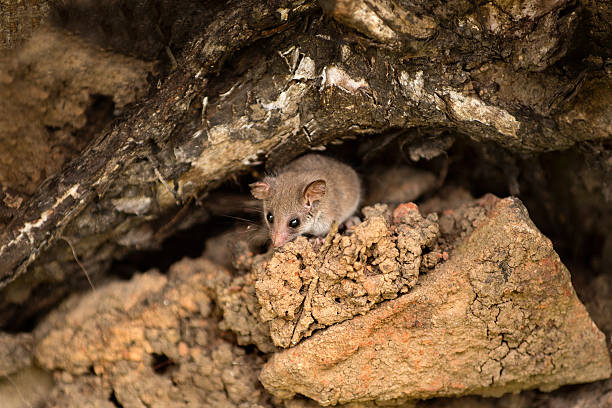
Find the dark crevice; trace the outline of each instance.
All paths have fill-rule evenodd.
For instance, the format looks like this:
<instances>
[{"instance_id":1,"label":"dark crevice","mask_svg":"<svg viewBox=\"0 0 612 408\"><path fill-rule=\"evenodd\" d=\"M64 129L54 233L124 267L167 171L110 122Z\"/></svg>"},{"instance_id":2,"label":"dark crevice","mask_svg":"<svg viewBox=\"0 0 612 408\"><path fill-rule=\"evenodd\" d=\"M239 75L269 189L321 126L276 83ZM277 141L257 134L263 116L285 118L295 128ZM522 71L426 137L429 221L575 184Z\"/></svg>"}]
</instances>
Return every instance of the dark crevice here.
<instances>
[{"instance_id":1,"label":"dark crevice","mask_svg":"<svg viewBox=\"0 0 612 408\"><path fill-rule=\"evenodd\" d=\"M52 24L74 33L99 47L147 60L162 60L165 66L171 65L166 52L167 46L174 55L179 54L193 37L208 26L217 13L225 6L226 1L170 0L142 0L138 1L112 0L105 2L52 2L51 19Z\"/></svg>"},{"instance_id":2,"label":"dark crevice","mask_svg":"<svg viewBox=\"0 0 612 408\"><path fill-rule=\"evenodd\" d=\"M259 212L248 204L251 197L241 185L246 186L250 180L248 180L238 186L234 183L226 185L211 193L202 200L201 204L191 203L190 213L197 211L201 213L200 218L205 222L195 223L186 229L179 229L161 242L157 248L133 251L123 258L116 260L110 269L110 273L123 279L129 279L136 273L154 268L163 273L167 272L171 265L185 257L197 258L206 250L206 240L226 232L239 225L252 226L253 230L257 229L261 222ZM168 218L158 223L158 231L173 221L169 216ZM255 253L264 253L266 248L253 248ZM245 232L244 237L249 241L251 235Z\"/></svg>"},{"instance_id":3,"label":"dark crevice","mask_svg":"<svg viewBox=\"0 0 612 408\"><path fill-rule=\"evenodd\" d=\"M95 134L102 130L114 116L115 112L115 104L111 96L98 94L92 94L90 97L90 102L85 112L85 114L87 121L86 129L89 134Z\"/></svg>"},{"instance_id":4,"label":"dark crevice","mask_svg":"<svg viewBox=\"0 0 612 408\"><path fill-rule=\"evenodd\" d=\"M115 391L113 390L110 395L108 400L116 407L119 408L123 408L123 406L118 400Z\"/></svg>"},{"instance_id":5,"label":"dark crevice","mask_svg":"<svg viewBox=\"0 0 612 408\"><path fill-rule=\"evenodd\" d=\"M171 359L165 354L161 354L153 353L152 356L153 360L152 363L152 367L155 373L159 375L163 375L167 373L173 369L178 368L178 364Z\"/></svg>"}]
</instances>

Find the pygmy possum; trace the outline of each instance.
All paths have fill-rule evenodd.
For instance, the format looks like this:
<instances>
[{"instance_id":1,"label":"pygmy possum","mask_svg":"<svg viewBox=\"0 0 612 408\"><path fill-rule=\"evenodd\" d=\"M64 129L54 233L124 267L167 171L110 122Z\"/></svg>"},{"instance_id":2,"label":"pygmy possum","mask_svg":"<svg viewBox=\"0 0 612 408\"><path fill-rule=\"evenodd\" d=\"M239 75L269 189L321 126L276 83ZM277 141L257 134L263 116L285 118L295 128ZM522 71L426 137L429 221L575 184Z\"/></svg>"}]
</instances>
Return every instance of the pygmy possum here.
<instances>
[{"instance_id":1,"label":"pygmy possum","mask_svg":"<svg viewBox=\"0 0 612 408\"><path fill-rule=\"evenodd\" d=\"M316 154L307 154L286 165L275 174L266 176L263 180L250 184L251 192L254 197L263 201L263 214L274 246L278 247L300 235L323 236L328 233L334 221L341 224L354 214L358 207L361 197L361 182L356 172L349 166L329 157Z\"/></svg>"}]
</instances>

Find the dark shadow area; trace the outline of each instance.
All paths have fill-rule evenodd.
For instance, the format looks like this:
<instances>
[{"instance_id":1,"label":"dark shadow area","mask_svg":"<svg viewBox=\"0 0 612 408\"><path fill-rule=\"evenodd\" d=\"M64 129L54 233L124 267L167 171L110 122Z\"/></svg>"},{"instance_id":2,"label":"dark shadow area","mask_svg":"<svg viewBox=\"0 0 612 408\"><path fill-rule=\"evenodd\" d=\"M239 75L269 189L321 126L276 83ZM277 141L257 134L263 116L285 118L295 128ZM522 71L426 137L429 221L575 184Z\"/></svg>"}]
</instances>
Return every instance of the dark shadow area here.
<instances>
[{"instance_id":1,"label":"dark shadow area","mask_svg":"<svg viewBox=\"0 0 612 408\"><path fill-rule=\"evenodd\" d=\"M51 15L53 24L76 34L88 41L107 49L146 60L161 60L166 68L173 64L172 58L176 58L194 35L209 26L212 19L225 5L227 1L167 0L140 0L136 1L116 0L101 2L91 0L75 2L55 2Z\"/></svg>"},{"instance_id":2,"label":"dark shadow area","mask_svg":"<svg viewBox=\"0 0 612 408\"><path fill-rule=\"evenodd\" d=\"M109 400L115 407L119 408L123 408L123 406L118 400L114 391L115 390L113 390L110 395Z\"/></svg>"},{"instance_id":3,"label":"dark shadow area","mask_svg":"<svg viewBox=\"0 0 612 408\"><path fill-rule=\"evenodd\" d=\"M152 356L153 358L152 367L155 373L159 375L163 375L169 372L170 370L178 368L178 364L171 359L166 355L162 353L162 354L153 353Z\"/></svg>"}]
</instances>

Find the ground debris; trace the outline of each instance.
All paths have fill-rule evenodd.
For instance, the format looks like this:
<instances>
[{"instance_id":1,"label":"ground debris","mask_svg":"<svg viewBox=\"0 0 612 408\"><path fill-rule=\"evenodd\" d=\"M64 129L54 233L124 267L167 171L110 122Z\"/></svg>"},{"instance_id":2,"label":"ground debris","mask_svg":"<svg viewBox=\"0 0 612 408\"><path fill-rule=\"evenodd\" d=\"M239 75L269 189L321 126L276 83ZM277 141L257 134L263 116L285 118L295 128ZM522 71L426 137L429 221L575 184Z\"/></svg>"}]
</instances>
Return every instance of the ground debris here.
<instances>
[{"instance_id":1,"label":"ground debris","mask_svg":"<svg viewBox=\"0 0 612 408\"><path fill-rule=\"evenodd\" d=\"M257 298L261 306L260 317L265 322L269 322L272 340L276 346L287 347L297 344L302 338L310 336L314 330L336 324L367 312L377 304L406 292L416 284L420 271L423 252L434 250L439 232L436 214L423 218L413 203L410 212L390 223L391 215L386 206L367 207L363 210L366 220L350 229L347 234L335 234L329 246L323 246L318 251L308 239L301 237L277 250L269 261L255 265L256 281L255 285ZM428 258L430 267L432 258Z\"/></svg>"},{"instance_id":2,"label":"ground debris","mask_svg":"<svg viewBox=\"0 0 612 408\"><path fill-rule=\"evenodd\" d=\"M32 356L33 342L32 335L28 333L15 334L11 334L0 332L0 376L4 376L24 368L31 364Z\"/></svg>"},{"instance_id":3,"label":"ground debris","mask_svg":"<svg viewBox=\"0 0 612 408\"><path fill-rule=\"evenodd\" d=\"M126 281L111 282L93 292L72 296L38 325L32 338L24 337L16 343L33 344L23 366L33 354L34 364L54 373L55 384L48 397L48 407L77 406L171 407L200 406L239 407L313 407L340 404L357 407L372 407L387 404L422 406L415 399L468 395L495 396L532 388L549 391L562 385L608 378L611 368L603 334L596 328L572 288L568 271L555 253L549 240L536 229L518 198L500 199L489 194L476 201L462 192L448 196L449 202L427 203L428 208L441 207L426 217L415 203L401 204L392 211L384 204L363 208L364 221L341 233L334 233L322 246L302 237L269 254L253 255L239 244L233 247L244 259L233 273L203 257L174 263L167 276L152 270ZM258 350L238 346L252 344L269 355L268 363Z\"/></svg>"},{"instance_id":4,"label":"ground debris","mask_svg":"<svg viewBox=\"0 0 612 408\"><path fill-rule=\"evenodd\" d=\"M218 327L218 318L212 302L216 286L228 280L228 272L204 259L193 260L186 259L173 266L168 277L152 271L136 276L129 281L112 282L94 292L72 297L40 324L35 333L35 355L37 363L46 369L58 373L58 384L48 407L87 406L86 402L93 401L94 406L107 407L105 401L114 400L123 407L175 407L198 406L239 407L265 405L267 397L256 379L262 360L227 340Z\"/></svg>"},{"instance_id":5,"label":"ground debris","mask_svg":"<svg viewBox=\"0 0 612 408\"><path fill-rule=\"evenodd\" d=\"M566 384L595 381L611 376L610 360L604 337L591 320L572 288L569 273L546 238L534 226L521 202L514 198L501 199L488 195L458 211L468 216L469 232L449 255L448 261L438 264L435 270L423 276L409 293L384 303L365 314L318 332L294 347L275 354L264 366L260 378L266 389L280 398L291 398L296 394L304 395L324 405L365 401L385 401L401 398L416 399L473 394L491 396L533 388L549 391ZM397 216L412 214L409 205L396 211Z\"/></svg>"}]
</instances>

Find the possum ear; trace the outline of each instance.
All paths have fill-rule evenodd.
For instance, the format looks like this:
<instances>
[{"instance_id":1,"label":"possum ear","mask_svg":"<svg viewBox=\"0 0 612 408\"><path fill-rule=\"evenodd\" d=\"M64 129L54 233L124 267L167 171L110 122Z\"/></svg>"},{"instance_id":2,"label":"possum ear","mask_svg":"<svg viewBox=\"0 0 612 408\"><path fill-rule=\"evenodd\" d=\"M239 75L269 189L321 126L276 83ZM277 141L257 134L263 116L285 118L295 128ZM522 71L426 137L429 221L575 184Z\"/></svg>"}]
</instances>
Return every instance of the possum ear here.
<instances>
[{"instance_id":1,"label":"possum ear","mask_svg":"<svg viewBox=\"0 0 612 408\"><path fill-rule=\"evenodd\" d=\"M322 199L326 192L326 181L319 179L321 180L316 180L310 183L305 189L303 193L303 202L306 207L310 207L316 202Z\"/></svg>"},{"instance_id":2,"label":"possum ear","mask_svg":"<svg viewBox=\"0 0 612 408\"><path fill-rule=\"evenodd\" d=\"M264 200L268 198L270 194L270 186L267 182L260 181L248 185L251 189L251 193L253 197L260 200Z\"/></svg>"}]
</instances>

